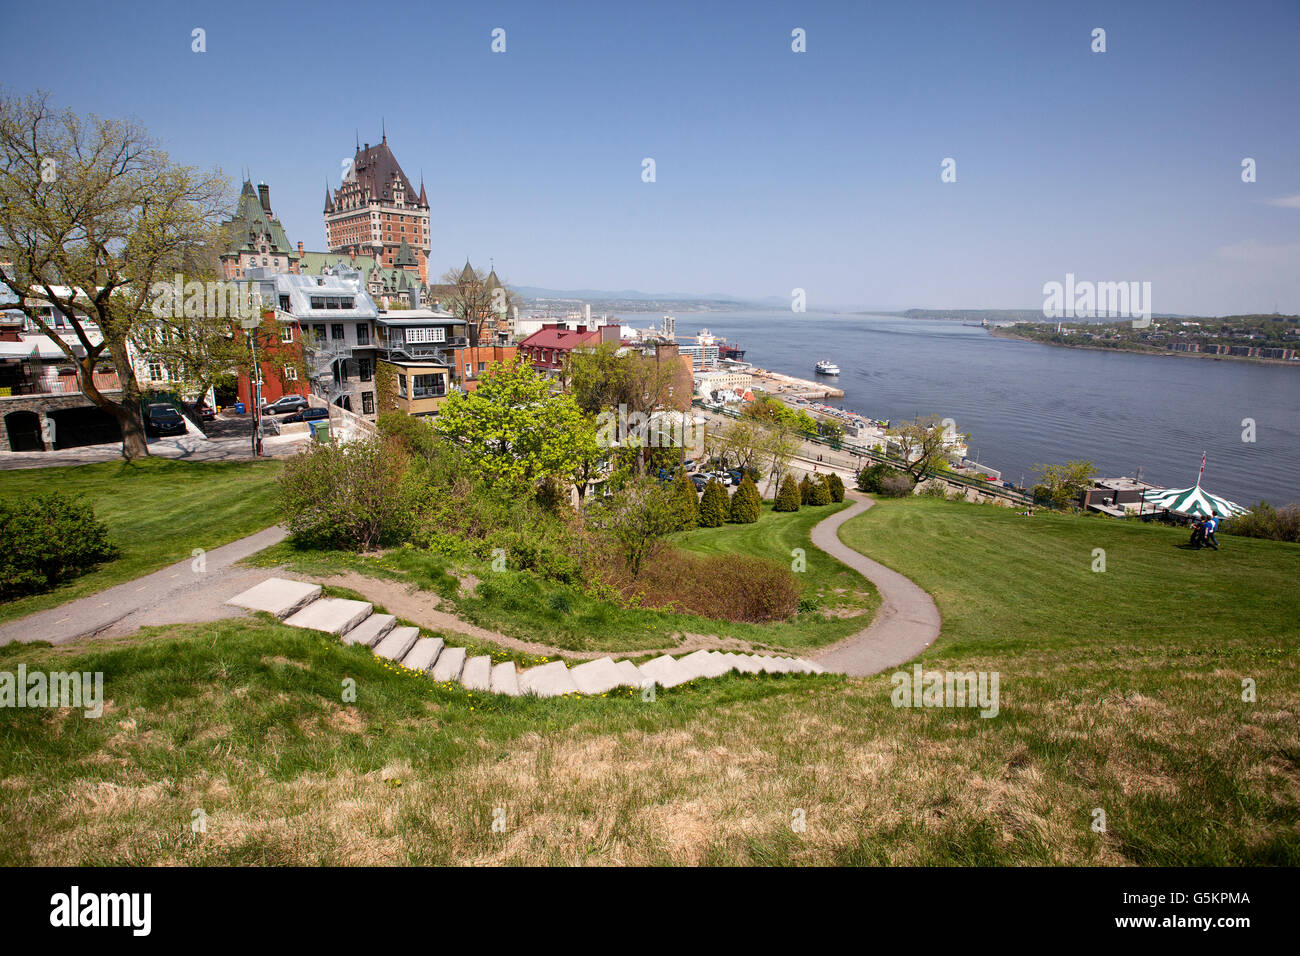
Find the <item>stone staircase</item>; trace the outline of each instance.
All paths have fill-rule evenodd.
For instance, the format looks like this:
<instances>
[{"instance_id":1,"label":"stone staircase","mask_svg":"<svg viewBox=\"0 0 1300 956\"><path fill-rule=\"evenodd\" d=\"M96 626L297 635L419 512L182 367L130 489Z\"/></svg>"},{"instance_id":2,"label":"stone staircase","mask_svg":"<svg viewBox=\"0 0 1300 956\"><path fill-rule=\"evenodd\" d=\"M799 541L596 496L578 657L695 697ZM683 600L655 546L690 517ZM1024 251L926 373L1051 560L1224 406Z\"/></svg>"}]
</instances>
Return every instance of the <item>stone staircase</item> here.
<instances>
[{"instance_id":1,"label":"stone staircase","mask_svg":"<svg viewBox=\"0 0 1300 956\"><path fill-rule=\"evenodd\" d=\"M824 667L801 658L777 657L700 650L675 658L666 654L641 664L605 657L570 667L562 660L519 671L511 660L494 665L488 655L469 657L465 648L446 646L442 638L421 637L417 627L397 627L394 615L374 613L369 602L321 597L322 586L272 577L226 602L230 606L273 614L287 624L337 635L344 644L362 644L378 655L442 682L455 681L470 690L516 696L530 694L544 698L571 693L602 694L620 687L644 688L653 684L669 688L697 679L718 677L733 671L753 674L824 673Z\"/></svg>"}]
</instances>

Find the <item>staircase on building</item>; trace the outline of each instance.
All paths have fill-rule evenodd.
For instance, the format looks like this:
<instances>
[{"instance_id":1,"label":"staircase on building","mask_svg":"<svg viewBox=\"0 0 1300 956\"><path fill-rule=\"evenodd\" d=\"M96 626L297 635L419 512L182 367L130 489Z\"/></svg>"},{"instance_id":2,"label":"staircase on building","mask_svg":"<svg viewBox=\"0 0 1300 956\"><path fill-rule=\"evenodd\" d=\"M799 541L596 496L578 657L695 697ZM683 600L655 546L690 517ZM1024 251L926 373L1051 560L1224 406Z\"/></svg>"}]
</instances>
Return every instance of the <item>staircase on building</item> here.
<instances>
[{"instance_id":1,"label":"staircase on building","mask_svg":"<svg viewBox=\"0 0 1300 956\"><path fill-rule=\"evenodd\" d=\"M749 674L824 674L821 665L799 658L700 650L677 657L663 655L639 664L607 656L572 666L559 660L520 671L512 660L494 664L488 655L469 656L465 648L446 645L441 637L421 637L418 627L397 627L394 615L376 613L369 602L323 597L321 585L272 577L225 602L243 609L270 613L289 625L337 635L344 644L362 644L379 656L438 681L458 683L469 690L515 696L553 697L571 693L598 695L623 687L644 689L654 685L670 688L696 680L717 678L733 671Z\"/></svg>"}]
</instances>

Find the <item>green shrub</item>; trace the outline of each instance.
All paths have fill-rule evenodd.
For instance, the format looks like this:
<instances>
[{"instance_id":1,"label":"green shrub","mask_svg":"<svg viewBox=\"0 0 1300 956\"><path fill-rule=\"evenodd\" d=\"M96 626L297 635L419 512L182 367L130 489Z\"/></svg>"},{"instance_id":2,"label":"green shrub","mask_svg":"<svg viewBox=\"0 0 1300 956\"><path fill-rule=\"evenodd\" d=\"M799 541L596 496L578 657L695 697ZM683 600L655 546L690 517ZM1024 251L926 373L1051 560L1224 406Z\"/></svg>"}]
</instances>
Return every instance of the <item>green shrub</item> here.
<instances>
[{"instance_id":1,"label":"green shrub","mask_svg":"<svg viewBox=\"0 0 1300 956\"><path fill-rule=\"evenodd\" d=\"M296 542L307 547L364 550L404 539L415 519L410 485L404 481L408 460L399 442L377 438L346 443L314 444L287 461L279 482L281 515Z\"/></svg>"},{"instance_id":2,"label":"green shrub","mask_svg":"<svg viewBox=\"0 0 1300 956\"><path fill-rule=\"evenodd\" d=\"M433 457L442 443L429 421L425 418L411 416L399 411L382 412L377 418L376 424L381 436L391 440L400 446L409 455L428 458Z\"/></svg>"},{"instance_id":3,"label":"green shrub","mask_svg":"<svg viewBox=\"0 0 1300 956\"><path fill-rule=\"evenodd\" d=\"M1291 542L1300 542L1300 504L1292 503L1276 509L1266 501L1261 501L1247 514L1224 519L1220 528L1221 533Z\"/></svg>"},{"instance_id":4,"label":"green shrub","mask_svg":"<svg viewBox=\"0 0 1300 956\"><path fill-rule=\"evenodd\" d=\"M699 526L704 527L719 527L726 522L729 510L729 498L725 488L718 480L712 478L706 486L699 506Z\"/></svg>"},{"instance_id":5,"label":"green shrub","mask_svg":"<svg viewBox=\"0 0 1300 956\"><path fill-rule=\"evenodd\" d=\"M879 494L891 498L899 498L909 496L914 488L914 483L911 477L901 472L896 472L881 480Z\"/></svg>"},{"instance_id":6,"label":"green shrub","mask_svg":"<svg viewBox=\"0 0 1300 956\"><path fill-rule=\"evenodd\" d=\"M752 523L757 522L761 514L761 499L757 486L747 473L731 499L729 519L732 523Z\"/></svg>"},{"instance_id":7,"label":"green shrub","mask_svg":"<svg viewBox=\"0 0 1300 956\"><path fill-rule=\"evenodd\" d=\"M903 472L885 463L878 463L859 472L857 482L858 490L870 493L881 494L887 497L900 497L911 492L914 483L910 477Z\"/></svg>"},{"instance_id":8,"label":"green shrub","mask_svg":"<svg viewBox=\"0 0 1300 956\"><path fill-rule=\"evenodd\" d=\"M935 480L931 480L923 485L918 492L919 496L946 500L948 496L946 483Z\"/></svg>"},{"instance_id":9,"label":"green shrub","mask_svg":"<svg viewBox=\"0 0 1300 956\"><path fill-rule=\"evenodd\" d=\"M787 475L781 482L777 496L772 509L777 512L792 512L800 510L800 497L799 486L792 475Z\"/></svg>"},{"instance_id":10,"label":"green shrub","mask_svg":"<svg viewBox=\"0 0 1300 956\"><path fill-rule=\"evenodd\" d=\"M844 501L846 491L844 483L837 473L830 473L827 477L827 482L831 497L832 502L839 503Z\"/></svg>"},{"instance_id":11,"label":"green shrub","mask_svg":"<svg viewBox=\"0 0 1300 956\"><path fill-rule=\"evenodd\" d=\"M700 519L699 496L694 484L686 475L685 470L679 467L673 490L673 511L676 518L676 530L687 530L697 527Z\"/></svg>"},{"instance_id":12,"label":"green shrub","mask_svg":"<svg viewBox=\"0 0 1300 956\"><path fill-rule=\"evenodd\" d=\"M806 473L799 483L800 505L807 505L812 503L812 495L813 483L810 478Z\"/></svg>"},{"instance_id":13,"label":"green shrub","mask_svg":"<svg viewBox=\"0 0 1300 956\"><path fill-rule=\"evenodd\" d=\"M95 519L91 506L74 501L56 492L9 501L0 499L0 601L47 590L62 582L85 573L98 564L116 557L117 549L109 540L107 526Z\"/></svg>"},{"instance_id":14,"label":"green shrub","mask_svg":"<svg viewBox=\"0 0 1300 956\"><path fill-rule=\"evenodd\" d=\"M819 475L817 480L813 481L810 493L809 503L815 506L823 506L831 503L831 493L825 475Z\"/></svg>"}]
</instances>

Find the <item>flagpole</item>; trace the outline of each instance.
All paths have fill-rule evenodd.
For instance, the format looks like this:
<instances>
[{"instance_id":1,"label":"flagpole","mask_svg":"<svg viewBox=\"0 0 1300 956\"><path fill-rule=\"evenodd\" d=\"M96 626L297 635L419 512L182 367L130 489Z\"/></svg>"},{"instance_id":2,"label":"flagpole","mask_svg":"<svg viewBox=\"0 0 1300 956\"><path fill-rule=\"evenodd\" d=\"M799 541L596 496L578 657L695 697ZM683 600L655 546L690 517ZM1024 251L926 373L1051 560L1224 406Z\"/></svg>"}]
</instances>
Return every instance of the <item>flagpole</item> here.
<instances>
[{"instance_id":1,"label":"flagpole","mask_svg":"<svg viewBox=\"0 0 1300 956\"><path fill-rule=\"evenodd\" d=\"M1206 456L1207 452L1203 450L1203 456L1197 481L1196 487L1199 488L1202 479L1206 461Z\"/></svg>"}]
</instances>

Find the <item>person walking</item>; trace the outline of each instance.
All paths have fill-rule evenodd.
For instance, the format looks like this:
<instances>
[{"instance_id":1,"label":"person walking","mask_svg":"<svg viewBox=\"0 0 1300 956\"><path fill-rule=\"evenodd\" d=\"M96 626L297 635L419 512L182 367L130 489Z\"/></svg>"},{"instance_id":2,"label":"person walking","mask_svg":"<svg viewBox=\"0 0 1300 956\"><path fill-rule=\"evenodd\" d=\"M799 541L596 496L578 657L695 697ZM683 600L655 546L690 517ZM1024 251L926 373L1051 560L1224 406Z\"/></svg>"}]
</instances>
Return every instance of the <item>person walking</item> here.
<instances>
[{"instance_id":1,"label":"person walking","mask_svg":"<svg viewBox=\"0 0 1300 956\"><path fill-rule=\"evenodd\" d=\"M1219 550L1219 544L1215 535L1219 521L1217 515L1211 514L1205 519L1202 525L1202 542L1208 546L1212 546L1216 551Z\"/></svg>"}]
</instances>

